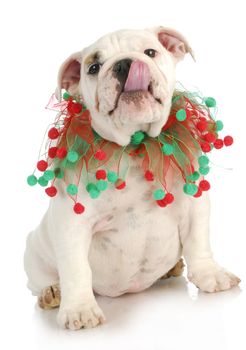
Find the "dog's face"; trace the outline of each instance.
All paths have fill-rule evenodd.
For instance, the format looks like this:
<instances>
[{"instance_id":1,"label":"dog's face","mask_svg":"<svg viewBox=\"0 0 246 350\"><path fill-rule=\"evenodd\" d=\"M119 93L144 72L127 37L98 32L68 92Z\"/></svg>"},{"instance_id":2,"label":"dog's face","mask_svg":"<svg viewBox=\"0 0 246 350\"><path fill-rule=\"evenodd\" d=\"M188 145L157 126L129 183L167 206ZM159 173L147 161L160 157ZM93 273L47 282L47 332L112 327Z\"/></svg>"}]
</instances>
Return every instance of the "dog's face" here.
<instances>
[{"instance_id":1,"label":"dog's face","mask_svg":"<svg viewBox=\"0 0 246 350\"><path fill-rule=\"evenodd\" d=\"M184 57L185 53L192 52L185 38L179 33L173 30L160 27L149 30L123 30L106 35L93 44L82 51L74 54L65 61L60 70L58 78L58 86L59 92L63 87L72 94L79 94L90 111L92 119L92 126L100 136L117 143L123 146L128 144L133 133L138 130L145 131L150 137L156 137L167 120L169 114L175 82L175 64Z\"/></svg>"}]
</instances>

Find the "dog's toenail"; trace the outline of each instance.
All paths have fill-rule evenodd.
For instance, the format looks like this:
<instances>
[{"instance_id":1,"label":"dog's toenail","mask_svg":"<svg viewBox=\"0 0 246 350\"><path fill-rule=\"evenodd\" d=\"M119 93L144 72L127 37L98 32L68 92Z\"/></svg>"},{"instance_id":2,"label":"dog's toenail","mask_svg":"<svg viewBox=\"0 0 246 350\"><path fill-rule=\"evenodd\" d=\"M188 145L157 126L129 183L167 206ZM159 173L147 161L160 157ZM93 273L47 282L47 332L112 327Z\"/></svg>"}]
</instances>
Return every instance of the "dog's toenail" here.
<instances>
[{"instance_id":1,"label":"dog's toenail","mask_svg":"<svg viewBox=\"0 0 246 350\"><path fill-rule=\"evenodd\" d=\"M79 326L79 321L77 320L74 321L74 326L77 327Z\"/></svg>"}]
</instances>

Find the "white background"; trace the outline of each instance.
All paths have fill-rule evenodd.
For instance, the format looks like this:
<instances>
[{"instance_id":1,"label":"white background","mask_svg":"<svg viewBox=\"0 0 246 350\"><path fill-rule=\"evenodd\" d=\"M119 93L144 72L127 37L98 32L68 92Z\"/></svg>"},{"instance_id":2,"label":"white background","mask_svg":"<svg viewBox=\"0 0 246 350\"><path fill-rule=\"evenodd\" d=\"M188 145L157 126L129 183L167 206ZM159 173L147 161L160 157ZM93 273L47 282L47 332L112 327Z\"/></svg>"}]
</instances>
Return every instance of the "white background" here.
<instances>
[{"instance_id":1,"label":"white background","mask_svg":"<svg viewBox=\"0 0 246 350\"><path fill-rule=\"evenodd\" d=\"M0 324L0 345L1 349L107 349L157 349L245 349L245 314L246 310L245 289L246 270L245 265L245 183L245 121L246 117L245 96L245 12L242 1L177 1L135 1L131 0L115 1L9 1L1 2L0 22L1 48L0 58L1 138L1 212L0 265L1 271ZM26 279L23 269L23 254L27 233L37 225L48 203L40 188L31 189L26 184L26 177L33 170L46 126L55 118L52 113L45 111L44 107L56 86L56 76L59 66L65 58L73 52L81 49L109 31L124 28L144 28L157 25L170 26L180 30L189 40L196 54L196 64L188 57L178 67L177 78L186 86L197 86L204 94L216 97L219 108L218 119L223 119L225 126L224 135L231 134L236 138L234 146L218 152L211 157L214 165L210 178L212 184L211 195L212 203L211 238L216 260L242 278L241 286L230 291L211 295L199 292L182 277L157 284L145 292L113 299L99 297L98 301L107 318L107 323L99 328L74 332L59 330L55 321L57 310L43 311L35 306L36 301L25 287Z\"/></svg>"}]
</instances>

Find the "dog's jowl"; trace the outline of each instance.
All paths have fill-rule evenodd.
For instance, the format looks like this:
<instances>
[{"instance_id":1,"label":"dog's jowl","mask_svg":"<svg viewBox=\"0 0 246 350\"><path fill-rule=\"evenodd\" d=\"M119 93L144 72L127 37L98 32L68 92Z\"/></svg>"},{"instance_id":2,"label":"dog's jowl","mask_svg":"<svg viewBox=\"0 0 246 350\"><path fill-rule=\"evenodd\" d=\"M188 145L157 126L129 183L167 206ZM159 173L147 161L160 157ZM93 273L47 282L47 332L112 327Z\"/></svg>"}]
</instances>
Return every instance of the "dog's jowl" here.
<instances>
[{"instance_id":1,"label":"dog's jowl","mask_svg":"<svg viewBox=\"0 0 246 350\"><path fill-rule=\"evenodd\" d=\"M59 306L58 319L59 326L75 329L93 327L105 321L105 317L95 298L94 292L101 295L114 297L127 293L136 293L149 287L161 278L180 275L183 270L183 256L187 265L188 279L204 292L222 291L237 285L240 279L214 262L209 242L209 204L208 191L211 185L205 178L210 169L209 152L231 144L233 140L229 135L223 139L218 135L223 125L214 119L216 101L212 98L203 98L188 92L176 90L175 67L188 54L194 56L187 40L177 31L162 27L146 30L124 30L106 35L90 46L71 55L62 65L59 72L56 94L52 99L52 108L59 112L49 132L45 158L40 159L37 165L38 174L28 176L28 184L44 187L47 195L51 197L50 205L39 226L28 235L25 254L25 268L28 278L28 287L37 298L41 308L48 309Z\"/></svg>"}]
</instances>

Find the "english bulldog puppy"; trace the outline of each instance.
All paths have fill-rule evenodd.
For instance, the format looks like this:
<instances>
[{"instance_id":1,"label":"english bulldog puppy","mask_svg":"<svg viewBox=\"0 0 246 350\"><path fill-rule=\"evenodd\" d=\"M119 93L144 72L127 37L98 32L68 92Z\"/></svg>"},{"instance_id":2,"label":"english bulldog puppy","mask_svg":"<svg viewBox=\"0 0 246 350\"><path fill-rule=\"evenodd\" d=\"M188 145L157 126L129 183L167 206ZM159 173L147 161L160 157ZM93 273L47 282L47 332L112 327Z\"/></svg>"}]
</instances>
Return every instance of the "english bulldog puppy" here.
<instances>
[{"instance_id":1,"label":"english bulldog puppy","mask_svg":"<svg viewBox=\"0 0 246 350\"><path fill-rule=\"evenodd\" d=\"M50 205L39 226L28 235L25 254L25 268L28 278L28 286L34 295L38 296L39 305L44 308L59 306L58 325L74 330L96 326L105 321L105 317L96 300L94 293L105 296L114 297L127 293L135 293L145 290L163 276L178 275L182 269L181 255L186 260L189 280L201 290L207 292L223 291L237 285L240 281L238 277L221 267L214 261L209 242L209 199L206 193L200 198L195 198L183 194L183 186L174 170L170 171L167 180L176 200L173 204L163 209L146 200L151 194L151 183L144 181L138 160L130 159L130 164L127 188L123 191L107 190L96 202L91 199L85 189L80 186L78 195L86 205L86 211L81 215L75 215L71 208L71 204L65 197L64 190L50 200ZM183 35L172 29L160 27L146 30L122 30L106 35L90 46L71 55L61 66L58 77L57 97L61 96L61 90L65 89L72 95L80 95L90 112L92 127L103 138L124 146L129 144L134 133L140 130L152 137L158 136L169 115L173 93L175 88L175 69L177 64L188 53L192 54L192 50Z\"/></svg>"}]
</instances>

